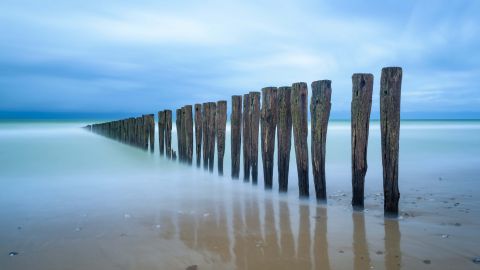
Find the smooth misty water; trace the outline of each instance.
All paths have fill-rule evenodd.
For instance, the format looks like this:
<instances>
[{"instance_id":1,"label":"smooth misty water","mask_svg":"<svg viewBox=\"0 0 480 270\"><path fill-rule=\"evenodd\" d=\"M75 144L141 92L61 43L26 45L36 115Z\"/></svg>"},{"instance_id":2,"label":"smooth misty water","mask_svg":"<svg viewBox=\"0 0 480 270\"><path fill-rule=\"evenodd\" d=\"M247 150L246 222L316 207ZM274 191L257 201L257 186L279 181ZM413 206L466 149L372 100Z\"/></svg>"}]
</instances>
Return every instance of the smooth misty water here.
<instances>
[{"instance_id":1,"label":"smooth misty water","mask_svg":"<svg viewBox=\"0 0 480 270\"><path fill-rule=\"evenodd\" d=\"M311 199L299 201L298 194L295 159L293 148L291 152L289 192L285 195L278 195L277 168L274 169L274 187L272 191L264 191L261 161L259 154L259 186L231 180L229 131L227 135L224 178L213 173L160 158L157 150L152 154L82 130L80 122L0 122L0 198L0 265L8 269L184 269L190 265L198 265L200 269L262 269L273 267L278 269L301 268L383 268L419 268L427 266L424 260L430 260L430 266L441 269L453 264L465 269L479 267L470 260L480 254L480 194L480 138L480 121L403 121L401 128L399 184L401 195L400 207L402 214L399 220L383 220L383 214L379 122L371 122L368 152L368 170L366 178L366 212L354 213L350 208L350 122L334 121L328 126L326 162L328 205L318 206L314 200L313 182L310 177ZM20 252L17 256L7 256L12 251ZM172 140L176 150L176 132Z\"/></svg>"}]
</instances>

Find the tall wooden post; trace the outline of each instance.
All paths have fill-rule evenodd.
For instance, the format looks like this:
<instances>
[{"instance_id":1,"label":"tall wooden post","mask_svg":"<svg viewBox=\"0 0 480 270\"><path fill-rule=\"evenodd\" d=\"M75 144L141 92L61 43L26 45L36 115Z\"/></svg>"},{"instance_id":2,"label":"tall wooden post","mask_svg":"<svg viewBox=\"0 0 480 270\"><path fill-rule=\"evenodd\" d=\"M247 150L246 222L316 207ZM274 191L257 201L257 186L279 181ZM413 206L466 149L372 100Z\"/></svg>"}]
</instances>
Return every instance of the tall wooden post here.
<instances>
[{"instance_id":1,"label":"tall wooden post","mask_svg":"<svg viewBox=\"0 0 480 270\"><path fill-rule=\"evenodd\" d=\"M238 179L240 172L240 160L241 138L242 112L242 96L238 95L234 95L232 98L232 111L230 120L231 128L231 163L232 171L231 175L233 179Z\"/></svg>"},{"instance_id":2,"label":"tall wooden post","mask_svg":"<svg viewBox=\"0 0 480 270\"><path fill-rule=\"evenodd\" d=\"M181 152L179 153L180 161L183 162L187 162L187 152L186 147L187 149L186 140L186 121L186 110L184 105L181 109L181 120L180 124L181 132Z\"/></svg>"},{"instance_id":3,"label":"tall wooden post","mask_svg":"<svg viewBox=\"0 0 480 270\"><path fill-rule=\"evenodd\" d=\"M227 107L227 101L218 101L216 107L216 114L215 123L216 131L217 149L218 171L219 175L223 175L223 165L225 149L225 137L226 129Z\"/></svg>"},{"instance_id":4,"label":"tall wooden post","mask_svg":"<svg viewBox=\"0 0 480 270\"><path fill-rule=\"evenodd\" d=\"M159 145L159 151L161 156L163 156L165 152L165 112L163 111L159 111L158 114L158 127Z\"/></svg>"},{"instance_id":5,"label":"tall wooden post","mask_svg":"<svg viewBox=\"0 0 480 270\"><path fill-rule=\"evenodd\" d=\"M372 102L373 80L374 78L372 74L357 74L352 75L352 91L351 114L351 143L352 165L352 206L355 208L364 208L364 187L365 177L367 170L367 152L369 129L370 115Z\"/></svg>"},{"instance_id":6,"label":"tall wooden post","mask_svg":"<svg viewBox=\"0 0 480 270\"><path fill-rule=\"evenodd\" d=\"M152 153L154 152L154 148L155 134L155 125L154 114L150 114L148 115L149 119L149 136L150 142L149 140L150 152Z\"/></svg>"},{"instance_id":7,"label":"tall wooden post","mask_svg":"<svg viewBox=\"0 0 480 270\"><path fill-rule=\"evenodd\" d=\"M214 102L210 102L209 105L210 107L208 123L209 125L208 129L209 129L209 158L208 157L209 163L209 171L213 173L214 163L215 150L216 132L215 122L216 116L216 103Z\"/></svg>"},{"instance_id":8,"label":"tall wooden post","mask_svg":"<svg viewBox=\"0 0 480 270\"><path fill-rule=\"evenodd\" d=\"M203 127L202 112L202 105L200 104L195 104L194 109L195 107L195 135L196 155L196 161L197 167L201 167L201 160L202 140L202 131Z\"/></svg>"},{"instance_id":9,"label":"tall wooden post","mask_svg":"<svg viewBox=\"0 0 480 270\"><path fill-rule=\"evenodd\" d=\"M166 110L164 111L165 115L165 140L166 154L169 159L172 157L172 149L171 145L172 133L172 111L170 110Z\"/></svg>"},{"instance_id":10,"label":"tall wooden post","mask_svg":"<svg viewBox=\"0 0 480 270\"><path fill-rule=\"evenodd\" d=\"M279 190L281 192L287 192L288 188L288 181L289 167L291 144L292 123L291 108L291 87L280 87L278 91L278 126L277 130L278 144L277 160L278 164Z\"/></svg>"},{"instance_id":11,"label":"tall wooden post","mask_svg":"<svg viewBox=\"0 0 480 270\"><path fill-rule=\"evenodd\" d=\"M243 94L243 128L242 132L243 138L243 156L244 178L244 182L248 182L250 178L250 170L251 164L250 160L251 150L251 136L250 113L250 98L249 94Z\"/></svg>"},{"instance_id":12,"label":"tall wooden post","mask_svg":"<svg viewBox=\"0 0 480 270\"><path fill-rule=\"evenodd\" d=\"M250 120L251 128L250 126L251 135L250 139L251 143L250 150L251 148L250 157L252 176L252 183L257 185L258 177L258 148L259 132L260 110L260 92L249 92L250 102Z\"/></svg>"},{"instance_id":13,"label":"tall wooden post","mask_svg":"<svg viewBox=\"0 0 480 270\"><path fill-rule=\"evenodd\" d=\"M275 140L275 136L277 120L277 87L267 87L262 89L262 96L261 119L261 148L263 169L264 179L264 185L266 189L271 189L273 186L273 172L274 162Z\"/></svg>"},{"instance_id":14,"label":"tall wooden post","mask_svg":"<svg viewBox=\"0 0 480 270\"><path fill-rule=\"evenodd\" d=\"M327 130L331 107L331 80L321 80L312 82L312 97L310 106L311 116L311 135L312 133L311 145L312 165L314 180L316 195L317 200L327 200L326 191L325 162Z\"/></svg>"},{"instance_id":15,"label":"tall wooden post","mask_svg":"<svg viewBox=\"0 0 480 270\"><path fill-rule=\"evenodd\" d=\"M186 157L187 163L191 165L193 160L193 122L192 109L192 105L186 105L185 108L185 115L186 145Z\"/></svg>"},{"instance_id":16,"label":"tall wooden post","mask_svg":"<svg viewBox=\"0 0 480 270\"><path fill-rule=\"evenodd\" d=\"M182 134L182 130L181 126L182 114L181 109L176 109L176 120L177 146L178 157L180 162L182 161L182 149L181 151L182 145L182 138L181 140Z\"/></svg>"},{"instance_id":17,"label":"tall wooden post","mask_svg":"<svg viewBox=\"0 0 480 270\"><path fill-rule=\"evenodd\" d=\"M307 117L308 95L307 83L302 82L292 84L292 93L291 97L292 107L292 116L294 140L298 177L299 195L302 197L309 197L308 155L308 147L307 143L308 133L308 121Z\"/></svg>"},{"instance_id":18,"label":"tall wooden post","mask_svg":"<svg viewBox=\"0 0 480 270\"><path fill-rule=\"evenodd\" d=\"M401 95L402 69L399 67L388 67L382 69L380 91L380 110L381 132L381 139L383 174L384 198L384 211L388 214L398 215L398 203L400 196L398 185L398 167L399 145L400 119L400 103Z\"/></svg>"},{"instance_id":19,"label":"tall wooden post","mask_svg":"<svg viewBox=\"0 0 480 270\"><path fill-rule=\"evenodd\" d=\"M203 121L202 127L203 129L203 166L205 170L208 169L209 149L210 149L209 142L209 125L208 121L210 113L210 104L208 103L203 103L202 115Z\"/></svg>"}]
</instances>

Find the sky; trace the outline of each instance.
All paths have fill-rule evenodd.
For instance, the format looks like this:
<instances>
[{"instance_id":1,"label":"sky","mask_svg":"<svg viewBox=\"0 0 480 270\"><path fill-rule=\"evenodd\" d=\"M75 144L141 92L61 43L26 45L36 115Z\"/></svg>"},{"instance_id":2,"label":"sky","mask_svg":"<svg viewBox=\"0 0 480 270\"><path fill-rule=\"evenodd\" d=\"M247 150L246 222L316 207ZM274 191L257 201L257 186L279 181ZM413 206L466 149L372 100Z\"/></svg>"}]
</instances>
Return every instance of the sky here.
<instances>
[{"instance_id":1,"label":"sky","mask_svg":"<svg viewBox=\"0 0 480 270\"><path fill-rule=\"evenodd\" d=\"M69 1L29 0L1 0L0 6L0 115L37 115L60 114L71 116L86 114L104 115L150 113L165 109L174 109L183 105L221 100L231 101L231 95L242 94L269 86L288 86L295 82L306 82L309 86L313 80L332 79L332 118L348 118L350 114L351 90L351 77L353 73L372 73L374 77L372 117L378 119L379 103L379 83L382 66L399 66L403 68L402 96L402 118L480 118L480 1L303 1L167 1L73 0Z\"/></svg>"}]
</instances>

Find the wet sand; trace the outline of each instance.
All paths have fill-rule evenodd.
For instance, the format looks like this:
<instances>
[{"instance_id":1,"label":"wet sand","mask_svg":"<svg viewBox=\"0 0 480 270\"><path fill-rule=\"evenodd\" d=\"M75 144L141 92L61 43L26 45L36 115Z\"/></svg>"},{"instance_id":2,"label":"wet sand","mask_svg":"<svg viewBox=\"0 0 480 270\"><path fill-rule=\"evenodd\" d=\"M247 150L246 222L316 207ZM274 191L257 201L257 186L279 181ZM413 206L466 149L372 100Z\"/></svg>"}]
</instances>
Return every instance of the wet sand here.
<instances>
[{"instance_id":1,"label":"wet sand","mask_svg":"<svg viewBox=\"0 0 480 270\"><path fill-rule=\"evenodd\" d=\"M46 155L59 162L41 161L41 155L33 154L39 168L24 162L25 170L14 177L5 166L0 193L0 269L304 269L480 269L471 259L480 255L480 220L479 201L475 190L455 189L455 179L445 178L431 180L436 186L403 184L400 206L402 213L398 219L384 219L382 193L368 192L364 212L353 212L350 206L351 194L346 190L329 190L328 204L320 205L313 200L298 200L296 190L282 196L276 190L265 191L261 185L255 186L184 165L160 160L155 156L103 138L75 133L77 142L46 136L38 148L57 146ZM77 156L70 161L58 159L67 146ZM65 166L70 173L50 174L51 169L61 170ZM30 147L17 155L22 158L33 153ZM19 252L14 256L9 256L9 252ZM78 169L69 168L77 163ZM77 141L86 141L86 146Z\"/></svg>"}]
</instances>

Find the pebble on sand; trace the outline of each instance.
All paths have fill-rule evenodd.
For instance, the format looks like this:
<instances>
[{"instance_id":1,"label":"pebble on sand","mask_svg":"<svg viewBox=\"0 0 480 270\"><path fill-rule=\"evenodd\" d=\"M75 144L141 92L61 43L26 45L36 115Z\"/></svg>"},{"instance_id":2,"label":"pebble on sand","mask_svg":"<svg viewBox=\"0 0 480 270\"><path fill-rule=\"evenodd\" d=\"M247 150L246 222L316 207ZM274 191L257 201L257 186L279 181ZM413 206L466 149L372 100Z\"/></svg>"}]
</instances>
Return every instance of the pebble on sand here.
<instances>
[{"instance_id":1,"label":"pebble on sand","mask_svg":"<svg viewBox=\"0 0 480 270\"><path fill-rule=\"evenodd\" d=\"M11 251L9 254L9 256L12 256L10 257L18 255L19 253L15 251Z\"/></svg>"},{"instance_id":2,"label":"pebble on sand","mask_svg":"<svg viewBox=\"0 0 480 270\"><path fill-rule=\"evenodd\" d=\"M478 264L480 264L480 257L476 257L472 259L473 263Z\"/></svg>"},{"instance_id":3,"label":"pebble on sand","mask_svg":"<svg viewBox=\"0 0 480 270\"><path fill-rule=\"evenodd\" d=\"M198 270L198 266L196 265L192 265L190 266L189 266L185 269L188 270Z\"/></svg>"},{"instance_id":4,"label":"pebble on sand","mask_svg":"<svg viewBox=\"0 0 480 270\"><path fill-rule=\"evenodd\" d=\"M423 263L427 264L431 264L431 260L427 259L422 261L424 262Z\"/></svg>"}]
</instances>

